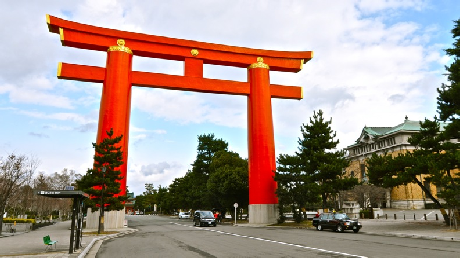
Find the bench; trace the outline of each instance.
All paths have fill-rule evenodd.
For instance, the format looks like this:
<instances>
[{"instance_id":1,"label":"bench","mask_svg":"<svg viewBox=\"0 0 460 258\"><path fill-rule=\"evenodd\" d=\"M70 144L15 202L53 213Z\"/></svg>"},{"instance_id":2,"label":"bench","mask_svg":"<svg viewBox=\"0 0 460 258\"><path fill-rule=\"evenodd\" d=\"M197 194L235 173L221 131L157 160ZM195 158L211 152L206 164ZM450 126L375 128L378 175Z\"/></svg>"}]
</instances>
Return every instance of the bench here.
<instances>
[{"instance_id":1,"label":"bench","mask_svg":"<svg viewBox=\"0 0 460 258\"><path fill-rule=\"evenodd\" d=\"M46 246L45 252L46 251L51 247L52 247L53 243L55 246L55 250L56 248L56 243L59 241L51 241L50 236L48 235L44 237L43 236L43 241Z\"/></svg>"}]
</instances>

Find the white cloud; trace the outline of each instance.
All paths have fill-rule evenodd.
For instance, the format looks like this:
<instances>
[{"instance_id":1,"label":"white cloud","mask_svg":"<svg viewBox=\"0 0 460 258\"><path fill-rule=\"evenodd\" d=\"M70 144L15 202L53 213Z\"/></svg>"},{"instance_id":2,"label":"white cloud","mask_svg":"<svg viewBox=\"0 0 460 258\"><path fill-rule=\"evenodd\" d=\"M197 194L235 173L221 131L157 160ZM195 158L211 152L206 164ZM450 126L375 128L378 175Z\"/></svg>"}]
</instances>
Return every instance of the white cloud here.
<instances>
[{"instance_id":1,"label":"white cloud","mask_svg":"<svg viewBox=\"0 0 460 258\"><path fill-rule=\"evenodd\" d=\"M239 127L244 126L246 116L245 97L215 95L194 93L188 93L173 91L153 89L138 89L133 92L133 107L142 111L154 117L177 122L178 124L201 123L213 123L233 127Z\"/></svg>"},{"instance_id":2,"label":"white cloud","mask_svg":"<svg viewBox=\"0 0 460 258\"><path fill-rule=\"evenodd\" d=\"M127 177L127 183L130 192L134 192L136 195L140 194L144 191L144 187L145 183L152 183L157 189L160 184L163 188L167 186L177 177L181 177L185 175L184 167L180 164L175 162L164 162L152 163L146 165L138 164L130 164Z\"/></svg>"}]
</instances>

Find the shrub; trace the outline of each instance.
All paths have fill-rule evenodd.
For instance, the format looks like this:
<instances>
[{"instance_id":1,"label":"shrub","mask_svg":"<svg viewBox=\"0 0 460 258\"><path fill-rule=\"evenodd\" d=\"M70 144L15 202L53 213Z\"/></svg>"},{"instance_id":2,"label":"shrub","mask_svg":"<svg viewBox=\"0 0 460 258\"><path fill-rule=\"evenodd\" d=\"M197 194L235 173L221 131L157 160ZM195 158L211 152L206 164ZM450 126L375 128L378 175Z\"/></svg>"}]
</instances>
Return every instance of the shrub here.
<instances>
[{"instance_id":1,"label":"shrub","mask_svg":"<svg viewBox=\"0 0 460 258\"><path fill-rule=\"evenodd\" d=\"M13 222L20 223L29 223L36 224L35 219L16 219L8 218L4 218L3 221L3 223L15 223Z\"/></svg>"}]
</instances>

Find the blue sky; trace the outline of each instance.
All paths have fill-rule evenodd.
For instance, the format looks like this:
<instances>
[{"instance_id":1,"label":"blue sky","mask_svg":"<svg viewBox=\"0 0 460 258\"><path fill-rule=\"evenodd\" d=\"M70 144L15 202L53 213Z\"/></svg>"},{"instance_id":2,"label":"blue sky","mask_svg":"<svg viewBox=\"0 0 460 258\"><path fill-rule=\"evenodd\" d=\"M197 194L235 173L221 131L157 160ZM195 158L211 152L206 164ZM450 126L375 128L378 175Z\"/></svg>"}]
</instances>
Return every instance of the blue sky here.
<instances>
[{"instance_id":1,"label":"blue sky","mask_svg":"<svg viewBox=\"0 0 460 258\"><path fill-rule=\"evenodd\" d=\"M436 116L436 88L445 82L444 67L451 61L442 50L451 46L453 42L450 31L453 27L453 20L460 19L460 5L458 1L374 0L314 1L310 0L198 1L118 1L112 0L90 1L32 1L18 0L5 2L0 12L2 47L0 54L0 157L13 153L30 155L40 160L39 172L50 174L68 168L82 174L91 167L102 85L56 79L57 62L104 66L106 53L61 47L58 35L49 33L46 24L46 14L78 22L97 26L170 37L262 49L294 51L314 51L314 58L298 73L270 72L271 83L302 86L304 91L304 99L299 101L274 99L272 103L277 154L294 154L302 123L307 123L315 110L322 109L327 118L332 117L332 127L337 133L341 149L354 143L364 126L394 126L402 122L406 114L412 121ZM212 133L228 142L230 149L247 158L246 97L139 88L133 88L127 186L137 195L144 191L144 183L167 186L175 177L183 177L196 157L197 135ZM179 75L183 73L183 64L179 62L147 59L134 56L132 70L166 73ZM246 81L246 69L205 65L204 77Z\"/></svg>"}]
</instances>

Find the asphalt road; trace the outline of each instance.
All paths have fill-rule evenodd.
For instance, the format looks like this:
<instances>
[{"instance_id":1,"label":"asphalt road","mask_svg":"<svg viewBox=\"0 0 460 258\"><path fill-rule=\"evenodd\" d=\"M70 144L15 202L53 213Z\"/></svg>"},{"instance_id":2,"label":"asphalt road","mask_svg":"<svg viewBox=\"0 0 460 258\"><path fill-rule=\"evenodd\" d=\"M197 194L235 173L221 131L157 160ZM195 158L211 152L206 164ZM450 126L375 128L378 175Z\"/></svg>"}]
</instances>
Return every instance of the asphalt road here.
<instances>
[{"instance_id":1,"label":"asphalt road","mask_svg":"<svg viewBox=\"0 0 460 258\"><path fill-rule=\"evenodd\" d=\"M104 241L97 254L97 258L113 257L250 257L392 257L460 257L460 243L423 239L418 239L371 235L351 232L337 233L330 231L318 231L311 229L300 229L269 227L257 227L222 225L215 227L194 227L191 220L180 220L176 218L171 218L155 216L128 216L129 226L138 229L138 232L122 237Z\"/></svg>"}]
</instances>

